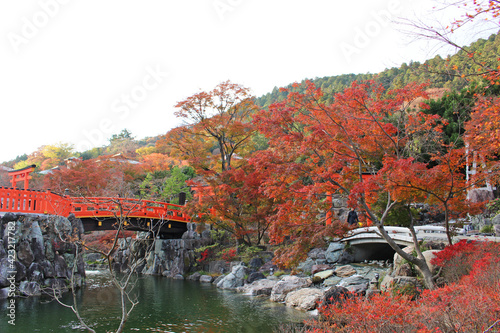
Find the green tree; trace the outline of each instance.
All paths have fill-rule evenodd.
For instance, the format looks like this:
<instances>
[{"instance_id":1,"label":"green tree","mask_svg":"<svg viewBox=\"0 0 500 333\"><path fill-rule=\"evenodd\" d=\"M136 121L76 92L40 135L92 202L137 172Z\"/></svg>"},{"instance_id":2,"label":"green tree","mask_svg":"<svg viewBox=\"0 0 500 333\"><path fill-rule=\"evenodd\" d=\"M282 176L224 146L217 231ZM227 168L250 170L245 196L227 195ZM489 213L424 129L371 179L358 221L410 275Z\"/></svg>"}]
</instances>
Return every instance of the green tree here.
<instances>
[{"instance_id":1,"label":"green tree","mask_svg":"<svg viewBox=\"0 0 500 333\"><path fill-rule=\"evenodd\" d=\"M186 184L186 181L194 177L195 173L193 168L189 167L180 168L175 165L171 170L171 175L165 181L162 193L163 198L168 199L172 203L179 204L179 194L182 192L186 193L187 200L193 199L189 188Z\"/></svg>"},{"instance_id":2,"label":"green tree","mask_svg":"<svg viewBox=\"0 0 500 333\"><path fill-rule=\"evenodd\" d=\"M139 144L135 140L131 132L124 128L119 134L113 134L109 140L110 144L107 149L107 153L116 154L121 153L126 155L132 157L136 156L136 151L139 147Z\"/></svg>"}]
</instances>

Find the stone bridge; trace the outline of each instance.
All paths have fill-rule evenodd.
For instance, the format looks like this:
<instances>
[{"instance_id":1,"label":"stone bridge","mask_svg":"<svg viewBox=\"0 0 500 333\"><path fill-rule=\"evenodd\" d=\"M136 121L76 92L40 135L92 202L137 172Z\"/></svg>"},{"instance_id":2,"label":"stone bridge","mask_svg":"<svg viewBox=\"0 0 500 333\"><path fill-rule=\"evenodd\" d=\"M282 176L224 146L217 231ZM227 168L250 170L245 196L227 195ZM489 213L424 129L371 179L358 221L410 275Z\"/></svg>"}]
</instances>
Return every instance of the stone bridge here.
<instances>
[{"instance_id":1,"label":"stone bridge","mask_svg":"<svg viewBox=\"0 0 500 333\"><path fill-rule=\"evenodd\" d=\"M395 251L387 244L378 231L377 227L371 226L351 230L346 237L339 241L350 245L353 249L355 261L361 262L365 260L382 260L391 259ZM415 227L416 234L418 241L426 241L447 242L446 227L426 225L428 226L419 226ZM404 247L413 245L413 239L409 229L404 227L391 227L389 226L384 228L390 236L399 246ZM457 241L463 239L483 241L491 241L500 242L500 237L476 235L468 235L463 228L454 229L455 235L452 240Z\"/></svg>"}]
</instances>

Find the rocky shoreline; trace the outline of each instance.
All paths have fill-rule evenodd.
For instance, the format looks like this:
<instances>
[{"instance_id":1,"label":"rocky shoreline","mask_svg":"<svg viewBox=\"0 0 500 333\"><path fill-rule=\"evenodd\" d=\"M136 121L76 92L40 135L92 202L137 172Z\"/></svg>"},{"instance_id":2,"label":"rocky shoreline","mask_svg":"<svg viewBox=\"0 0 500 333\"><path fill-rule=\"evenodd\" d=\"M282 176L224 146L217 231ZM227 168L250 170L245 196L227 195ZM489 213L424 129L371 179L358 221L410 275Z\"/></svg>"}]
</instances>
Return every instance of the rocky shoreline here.
<instances>
[{"instance_id":1,"label":"rocky shoreline","mask_svg":"<svg viewBox=\"0 0 500 333\"><path fill-rule=\"evenodd\" d=\"M274 302L281 302L291 307L306 311L315 310L318 305L345 294L367 296L391 288L403 288L407 290L419 290L423 287L418 277L418 271L403 260L399 255L395 254L392 260L375 260L363 263L354 263L354 254L342 243L332 241L326 249L317 248L310 251L306 260L299 264L294 275L279 270L272 262L273 253L264 250L251 259L246 264L240 261L231 261L215 260L199 265L196 249L211 244L209 232L198 234L194 223L188 225L188 230L181 239L157 240L153 250L147 256L147 260L136 269L138 273L163 276L175 279L185 279L202 283L212 283L221 289L244 293L250 296L267 297ZM140 240L120 240L120 246L114 258L113 268L126 273L132 260L131 255L135 252L144 250L137 245ZM434 249L423 252L426 259L430 259L436 251L444 247L444 244L434 244ZM406 247L405 251L413 251L413 247ZM89 268L95 269L96 265Z\"/></svg>"},{"instance_id":2,"label":"rocky shoreline","mask_svg":"<svg viewBox=\"0 0 500 333\"><path fill-rule=\"evenodd\" d=\"M247 262L216 260L199 265L199 255L196 250L211 243L210 232L206 230L200 234L196 232L196 224L191 223L181 239L149 239L144 235L131 239L120 239L119 246L113 258L112 267L116 272L129 272L131 266L139 274L159 275L176 279L184 279L215 284L217 288L239 292L252 296L267 297L274 302L281 302L291 307L306 311L314 310L320 304L343 294L369 295L389 288L402 287L416 290L422 287L417 272L396 253L393 260L382 260L363 263L353 263L354 257L344 244L332 241L326 249L314 249L309 252L307 259L298 265L295 275L281 271L272 262L273 253L264 250ZM85 269L107 269L99 255L91 253L85 254L86 268L81 256L76 257L77 247L71 240L78 239L83 230L78 219L42 216L21 216L7 214L2 217L1 232L4 236L0 243L0 298L6 298L11 284L9 277L10 268L5 244L7 235L5 227L9 222L15 223L16 254L15 267L15 283L18 296L38 296L45 292L64 291L84 283ZM423 252L428 260L440 249L438 245L434 250ZM139 265L134 265L135 260L141 260ZM406 251L414 250L409 246Z\"/></svg>"}]
</instances>

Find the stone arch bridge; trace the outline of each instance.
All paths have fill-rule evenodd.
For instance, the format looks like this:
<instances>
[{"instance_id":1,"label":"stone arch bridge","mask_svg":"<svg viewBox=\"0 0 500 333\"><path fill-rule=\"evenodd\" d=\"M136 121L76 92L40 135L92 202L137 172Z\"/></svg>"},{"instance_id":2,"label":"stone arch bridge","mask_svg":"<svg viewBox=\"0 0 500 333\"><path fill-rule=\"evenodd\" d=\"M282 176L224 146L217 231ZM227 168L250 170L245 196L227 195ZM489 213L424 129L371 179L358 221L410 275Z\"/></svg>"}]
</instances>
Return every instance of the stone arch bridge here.
<instances>
[{"instance_id":1,"label":"stone arch bridge","mask_svg":"<svg viewBox=\"0 0 500 333\"><path fill-rule=\"evenodd\" d=\"M339 241L352 247L353 249L355 261L361 262L365 260L380 260L391 259L395 251L387 244L378 231L377 227L371 226L351 230L346 237L339 240ZM427 226L416 226L415 229L418 241L426 241L447 242L446 227L426 225ZM395 227L387 226L385 229L389 235L399 246L404 247L413 245L413 239L409 229L404 227ZM494 237L475 235L467 235L462 227L455 230L456 236L452 237L454 241L458 241L462 239L485 241L500 241L500 237Z\"/></svg>"}]
</instances>

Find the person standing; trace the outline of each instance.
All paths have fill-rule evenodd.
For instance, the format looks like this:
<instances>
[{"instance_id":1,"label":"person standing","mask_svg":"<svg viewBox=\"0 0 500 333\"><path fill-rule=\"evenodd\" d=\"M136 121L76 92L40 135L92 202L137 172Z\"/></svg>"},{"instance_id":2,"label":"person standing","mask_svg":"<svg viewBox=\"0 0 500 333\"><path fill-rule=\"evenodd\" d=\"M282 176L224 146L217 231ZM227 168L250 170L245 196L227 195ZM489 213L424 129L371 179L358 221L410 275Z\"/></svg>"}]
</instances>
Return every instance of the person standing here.
<instances>
[{"instance_id":1,"label":"person standing","mask_svg":"<svg viewBox=\"0 0 500 333\"><path fill-rule=\"evenodd\" d=\"M353 225L358 223L358 216L354 208L351 208L351 209L348 214L347 221L349 225Z\"/></svg>"}]
</instances>

